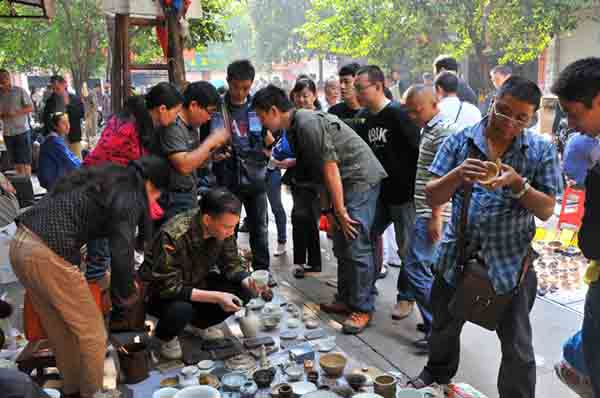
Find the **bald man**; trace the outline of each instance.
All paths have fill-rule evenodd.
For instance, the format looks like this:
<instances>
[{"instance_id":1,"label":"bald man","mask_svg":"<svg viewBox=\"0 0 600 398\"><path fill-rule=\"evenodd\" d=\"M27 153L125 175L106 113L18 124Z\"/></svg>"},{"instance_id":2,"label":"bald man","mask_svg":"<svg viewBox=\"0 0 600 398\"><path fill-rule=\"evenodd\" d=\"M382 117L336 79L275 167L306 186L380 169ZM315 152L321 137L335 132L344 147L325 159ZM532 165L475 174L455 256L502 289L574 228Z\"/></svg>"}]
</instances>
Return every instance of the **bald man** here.
<instances>
[{"instance_id":1,"label":"bald man","mask_svg":"<svg viewBox=\"0 0 600 398\"><path fill-rule=\"evenodd\" d=\"M432 267L436 261L436 252L445 224L450 216L450 205L432 208L427 205L425 195L425 186L434 175L428 172L439 147L447 136L457 131L456 124L444 118L438 106L438 100L434 87L429 85L418 84L410 87L404 95L404 101L410 117L421 130L421 138L418 157L414 199L416 214L414 227L405 261L406 273L415 293L416 302L424 322L418 329L425 333L425 338L419 340L414 343L417 347L427 351L428 345L428 338L431 330L432 318L430 310L430 293L433 280Z\"/></svg>"}]
</instances>

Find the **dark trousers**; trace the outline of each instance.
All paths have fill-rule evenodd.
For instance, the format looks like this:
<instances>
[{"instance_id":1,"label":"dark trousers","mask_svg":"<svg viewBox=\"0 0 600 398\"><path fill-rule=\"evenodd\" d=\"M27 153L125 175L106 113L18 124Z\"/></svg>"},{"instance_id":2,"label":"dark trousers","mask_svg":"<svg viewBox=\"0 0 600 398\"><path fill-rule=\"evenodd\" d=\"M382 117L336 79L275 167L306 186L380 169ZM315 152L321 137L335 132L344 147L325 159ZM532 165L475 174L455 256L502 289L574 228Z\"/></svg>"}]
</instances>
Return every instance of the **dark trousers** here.
<instances>
[{"instance_id":1,"label":"dark trousers","mask_svg":"<svg viewBox=\"0 0 600 398\"><path fill-rule=\"evenodd\" d=\"M497 382L500 398L535 398L536 368L532 339L532 333L529 315L535 301L537 289L537 277L533 271L529 271L523 283L504 316L496 332L501 342L502 358ZM431 298L433 318L432 332L429 340L430 348L428 363L419 377L426 383L436 382L440 384L448 384L455 375L458 369L460 356L460 335L465 322L452 317L447 306L456 290L443 280L439 275L433 283Z\"/></svg>"},{"instance_id":2,"label":"dark trousers","mask_svg":"<svg viewBox=\"0 0 600 398\"><path fill-rule=\"evenodd\" d=\"M189 301L177 300L169 300L153 299L148 306L148 312L159 319L156 329L155 336L163 341L167 341L181 334L186 326L190 323L199 328L204 329L219 324L233 314L224 311L218 304L206 303L194 303ZM210 278L207 290L226 292L236 295L246 303L250 298L249 293L244 291L240 284L234 284L226 280L219 275L215 275Z\"/></svg>"},{"instance_id":3,"label":"dark trousers","mask_svg":"<svg viewBox=\"0 0 600 398\"><path fill-rule=\"evenodd\" d=\"M241 201L245 209L247 216L247 221L249 228L249 241L253 259L253 268L256 270L268 270L270 266L270 257L268 243L268 201L266 192L255 194L244 194L233 192Z\"/></svg>"},{"instance_id":4,"label":"dark trousers","mask_svg":"<svg viewBox=\"0 0 600 398\"><path fill-rule=\"evenodd\" d=\"M294 204L291 215L292 224L294 264L301 265L305 264L311 267L321 268L322 264L321 259L319 227L318 225L320 214L318 195L314 190L301 187L294 187L292 192Z\"/></svg>"},{"instance_id":5,"label":"dark trousers","mask_svg":"<svg viewBox=\"0 0 600 398\"><path fill-rule=\"evenodd\" d=\"M600 280L591 284L586 297L585 308L585 313L582 331L583 345L584 354L586 365L589 371L594 397L595 398L600 398Z\"/></svg>"}]
</instances>

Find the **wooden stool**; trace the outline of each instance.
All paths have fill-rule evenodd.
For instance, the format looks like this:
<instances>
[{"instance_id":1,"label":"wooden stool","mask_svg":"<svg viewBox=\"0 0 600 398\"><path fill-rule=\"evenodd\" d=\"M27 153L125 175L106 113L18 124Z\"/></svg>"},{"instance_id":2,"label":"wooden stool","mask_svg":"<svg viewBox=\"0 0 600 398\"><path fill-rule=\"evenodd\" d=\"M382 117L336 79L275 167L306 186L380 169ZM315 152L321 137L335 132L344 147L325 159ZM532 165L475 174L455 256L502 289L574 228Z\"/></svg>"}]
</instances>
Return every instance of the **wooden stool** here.
<instances>
[{"instance_id":1,"label":"wooden stool","mask_svg":"<svg viewBox=\"0 0 600 398\"><path fill-rule=\"evenodd\" d=\"M29 375L36 369L36 379L41 379L45 374L44 369L56 367L56 360L53 351L50 349L48 340L45 339L27 343L27 345L15 360L19 370Z\"/></svg>"}]
</instances>

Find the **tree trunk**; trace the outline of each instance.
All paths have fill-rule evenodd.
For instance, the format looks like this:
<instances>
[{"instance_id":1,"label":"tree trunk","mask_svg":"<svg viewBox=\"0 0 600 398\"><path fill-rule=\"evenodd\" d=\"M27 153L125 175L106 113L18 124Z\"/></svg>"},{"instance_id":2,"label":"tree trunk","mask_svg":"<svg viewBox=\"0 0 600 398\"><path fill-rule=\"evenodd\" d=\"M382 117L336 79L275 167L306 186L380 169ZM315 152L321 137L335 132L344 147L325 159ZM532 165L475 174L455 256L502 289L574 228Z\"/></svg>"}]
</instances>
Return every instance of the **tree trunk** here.
<instances>
[{"instance_id":1,"label":"tree trunk","mask_svg":"<svg viewBox=\"0 0 600 398\"><path fill-rule=\"evenodd\" d=\"M106 23L108 42L108 47L107 60L105 74L105 81L111 81L112 61L114 44L115 36L115 20L114 16L106 15L105 19Z\"/></svg>"},{"instance_id":2,"label":"tree trunk","mask_svg":"<svg viewBox=\"0 0 600 398\"><path fill-rule=\"evenodd\" d=\"M183 56L183 50L181 32L181 28L178 14L168 13L166 18L168 35L168 55L167 60L169 67L169 81L181 90L183 90L186 81L185 78L185 70Z\"/></svg>"}]
</instances>

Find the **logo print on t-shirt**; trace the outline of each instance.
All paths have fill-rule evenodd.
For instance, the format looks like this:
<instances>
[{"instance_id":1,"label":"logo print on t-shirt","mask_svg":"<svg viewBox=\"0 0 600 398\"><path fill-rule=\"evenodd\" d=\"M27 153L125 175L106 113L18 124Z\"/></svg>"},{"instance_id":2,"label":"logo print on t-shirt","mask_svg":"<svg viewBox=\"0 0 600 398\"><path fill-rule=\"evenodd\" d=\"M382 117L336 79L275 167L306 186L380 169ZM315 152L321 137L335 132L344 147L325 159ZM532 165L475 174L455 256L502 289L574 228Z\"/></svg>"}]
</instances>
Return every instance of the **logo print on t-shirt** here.
<instances>
[{"instance_id":1,"label":"logo print on t-shirt","mask_svg":"<svg viewBox=\"0 0 600 398\"><path fill-rule=\"evenodd\" d=\"M372 145L382 145L387 143L387 134L388 130L384 128L378 127L377 127L370 129L368 132L368 136L369 144Z\"/></svg>"},{"instance_id":2,"label":"logo print on t-shirt","mask_svg":"<svg viewBox=\"0 0 600 398\"><path fill-rule=\"evenodd\" d=\"M234 133L240 137L247 137L248 133L248 124L246 121L238 120L240 121L233 120L232 123L232 129Z\"/></svg>"}]
</instances>

